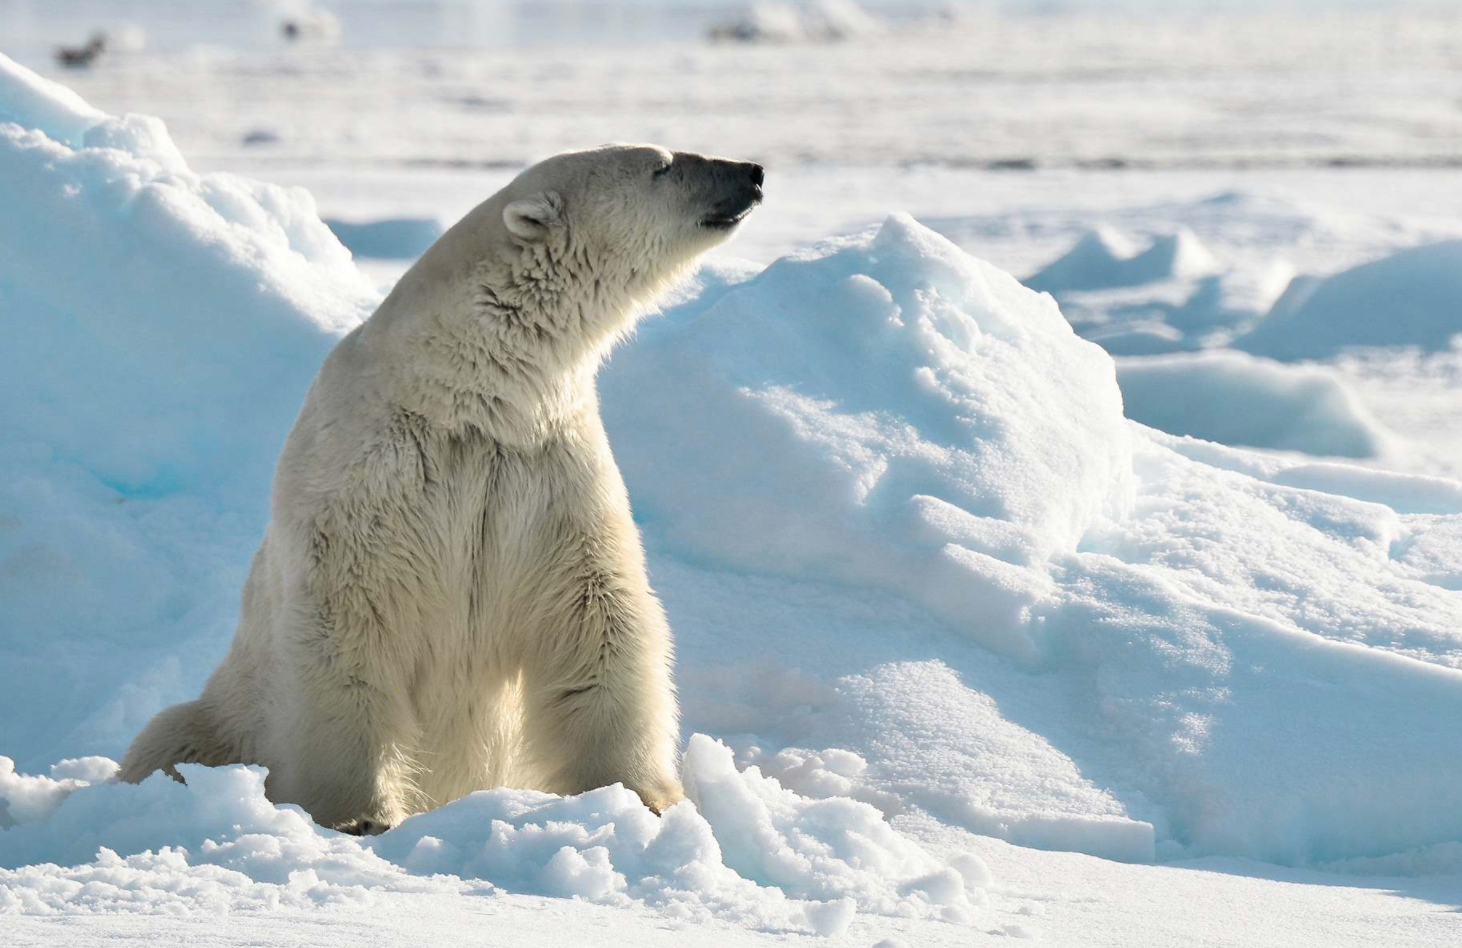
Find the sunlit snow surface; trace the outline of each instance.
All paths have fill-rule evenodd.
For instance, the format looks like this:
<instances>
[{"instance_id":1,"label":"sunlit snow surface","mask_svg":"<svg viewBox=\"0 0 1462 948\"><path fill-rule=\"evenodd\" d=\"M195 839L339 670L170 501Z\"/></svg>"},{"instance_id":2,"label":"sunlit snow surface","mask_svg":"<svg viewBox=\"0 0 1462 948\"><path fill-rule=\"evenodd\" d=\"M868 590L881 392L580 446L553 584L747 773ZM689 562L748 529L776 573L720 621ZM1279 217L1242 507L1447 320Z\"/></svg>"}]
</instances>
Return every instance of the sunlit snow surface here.
<instances>
[{"instance_id":1,"label":"sunlit snow surface","mask_svg":"<svg viewBox=\"0 0 1462 948\"><path fill-rule=\"evenodd\" d=\"M1284 144L1285 105L1256 86L1227 143L1197 150L1222 166L1236 147L1271 170L1009 171L898 165L942 123L969 158L967 100L934 115L855 113L815 135L737 109L796 108L783 80L721 81L726 68L786 69L785 52L682 49L696 79L685 114L643 107L670 59L635 78L621 111L571 108L498 59L321 50L290 63L265 52L169 51L68 78L109 111L160 111L183 149L151 118L114 119L7 66L0 91L0 144L0 324L9 343L0 384L0 754L0 925L21 944L132 938L460 944L464 932L498 933L507 943L744 944L815 932L847 944L966 944L999 934L1063 944L1448 944L1462 935L1462 483L1462 353L1447 340L1450 249L1406 251L1462 235L1462 205L1431 171L1288 170L1349 149L1421 166L1450 132L1429 53L1404 69L1372 48L1380 98L1353 97L1309 145ZM238 767L128 788L104 784L110 763L155 709L193 694L226 646L278 446L320 357L406 263L373 261L361 276L318 218L315 201L358 255L401 253L506 180L515 161L600 138L646 138L769 160L769 205L603 372L603 406L678 640L691 800L659 821L615 787L567 799L503 789L473 796L369 841L337 836L263 800L258 772ZM1052 167L1116 146L1182 165L1193 143L1167 153L1109 115L1064 143L999 117L1014 93L997 75L978 108L1001 133L974 164L1029 144ZM1317 309L1328 298L1415 301L1406 347L1334 351L1324 329L1369 326L1365 308ZM931 104L949 100L926 42L898 34L875 54ZM1401 88L1438 138L1375 130L1365 108ZM501 90L514 109L544 109L547 125L470 116ZM1296 51L1301 88L1332 62L1320 41ZM976 27L984 64L1029 39ZM590 56L564 89L616 93ZM1020 287L1059 261L1056 306ZM833 46L798 53L837 71L856 55ZM189 165L308 185L315 196ZM1175 35L1164 49L1174 62L1205 44ZM1050 34L1077 51L1084 33L1055 20ZM403 168L421 156L487 168ZM1061 118L1026 99L1018 121ZM1178 99L1189 110L1206 88L1194 77ZM322 98L280 106L302 82ZM191 923L232 914L221 934ZM815 149L859 160L831 167Z\"/></svg>"}]
</instances>

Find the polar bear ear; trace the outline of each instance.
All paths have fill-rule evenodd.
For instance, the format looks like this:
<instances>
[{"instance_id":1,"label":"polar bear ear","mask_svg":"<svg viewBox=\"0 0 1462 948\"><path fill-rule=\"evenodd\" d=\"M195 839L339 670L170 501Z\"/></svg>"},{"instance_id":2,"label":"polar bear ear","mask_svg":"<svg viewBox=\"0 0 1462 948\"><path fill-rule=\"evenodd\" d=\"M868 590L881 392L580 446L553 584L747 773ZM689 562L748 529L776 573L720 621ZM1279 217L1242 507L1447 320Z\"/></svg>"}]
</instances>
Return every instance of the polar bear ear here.
<instances>
[{"instance_id":1,"label":"polar bear ear","mask_svg":"<svg viewBox=\"0 0 1462 948\"><path fill-rule=\"evenodd\" d=\"M528 242L536 242L544 240L552 228L558 225L561 219L562 199L556 192L548 191L510 202L503 210L504 223L510 233L521 240Z\"/></svg>"}]
</instances>

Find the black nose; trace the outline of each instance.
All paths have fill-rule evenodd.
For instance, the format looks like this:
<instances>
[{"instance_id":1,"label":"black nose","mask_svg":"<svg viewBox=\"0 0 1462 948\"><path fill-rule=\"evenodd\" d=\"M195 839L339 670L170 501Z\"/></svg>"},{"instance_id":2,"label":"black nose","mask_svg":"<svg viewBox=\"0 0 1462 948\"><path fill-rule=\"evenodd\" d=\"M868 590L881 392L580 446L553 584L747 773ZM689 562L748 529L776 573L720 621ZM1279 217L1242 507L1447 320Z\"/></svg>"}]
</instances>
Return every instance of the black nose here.
<instances>
[{"instance_id":1,"label":"black nose","mask_svg":"<svg viewBox=\"0 0 1462 948\"><path fill-rule=\"evenodd\" d=\"M749 169L750 177L753 184L760 187L764 181L764 167L758 164L750 164Z\"/></svg>"}]
</instances>

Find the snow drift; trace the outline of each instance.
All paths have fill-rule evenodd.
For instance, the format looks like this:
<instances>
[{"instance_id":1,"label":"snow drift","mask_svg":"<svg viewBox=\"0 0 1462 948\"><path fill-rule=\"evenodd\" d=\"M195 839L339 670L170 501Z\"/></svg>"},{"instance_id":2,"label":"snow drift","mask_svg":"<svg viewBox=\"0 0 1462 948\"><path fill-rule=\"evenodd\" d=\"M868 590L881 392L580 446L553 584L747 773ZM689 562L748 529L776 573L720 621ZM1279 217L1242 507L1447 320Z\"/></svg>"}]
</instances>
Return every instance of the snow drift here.
<instances>
[{"instance_id":1,"label":"snow drift","mask_svg":"<svg viewBox=\"0 0 1462 948\"><path fill-rule=\"evenodd\" d=\"M738 773L727 748L698 734L686 754L684 775L692 801L656 817L619 784L566 799L532 791L488 790L411 819L377 838L353 838L320 828L296 807L276 807L264 797L262 769L182 767L187 786L158 774L136 786L103 782L111 769L94 761L61 769L83 777L28 779L51 798L0 838L0 909L38 914L109 911L181 914L368 899L372 890L469 893L500 889L620 905L649 905L680 921L730 920L754 928L839 934L857 910L970 924L989 872L973 855L942 863L891 829L875 808L852 800L804 800L752 769ZM0 790L17 795L0 770Z\"/></svg>"},{"instance_id":2,"label":"snow drift","mask_svg":"<svg viewBox=\"0 0 1462 948\"><path fill-rule=\"evenodd\" d=\"M1333 372L1318 366L1296 367L1227 350L1119 360L1118 375L1128 417L1164 431L1227 444L1298 451L1314 455L1367 458L1381 454L1389 436Z\"/></svg>"},{"instance_id":3,"label":"snow drift","mask_svg":"<svg viewBox=\"0 0 1462 948\"><path fill-rule=\"evenodd\" d=\"M226 646L242 573L261 526L274 458L319 362L338 333L368 313L375 293L316 214L310 194L225 175L193 174L158 120L142 116L110 117L0 56L0 178L4 191L0 230L0 330L7 342L0 380L0 622L7 674L0 705L7 740L35 742L9 749L24 765L43 765L56 745L110 753L157 708L160 688L172 693ZM58 715L54 700L72 695L71 713Z\"/></svg>"},{"instance_id":4,"label":"snow drift","mask_svg":"<svg viewBox=\"0 0 1462 948\"><path fill-rule=\"evenodd\" d=\"M1448 241L1403 251L1325 278L1297 277L1264 320L1233 345L1252 353L1285 360L1316 359L1335 355L1347 348L1370 346L1414 346L1426 351L1446 350L1462 332L1462 241Z\"/></svg>"},{"instance_id":5,"label":"snow drift","mask_svg":"<svg viewBox=\"0 0 1462 948\"><path fill-rule=\"evenodd\" d=\"M298 809L268 805L257 769L192 770L186 788L157 777L137 787L102 784L113 758L154 710L194 694L228 641L243 573L264 522L269 469L319 358L375 299L303 192L191 172L156 120L108 117L0 59L0 319L15 348L0 383L0 824L0 910L14 912L196 912L369 901L377 891L530 891L769 928L838 933L857 910L963 922L977 916L987 873L948 846L963 831L1136 862L1222 854L1296 865L1455 867L1462 835L1462 596L1462 484L1258 453L1153 431L1124 419L1113 360L1074 335L1054 303L899 214L877 229L781 260L759 275L712 268L606 368L601 395L613 443L646 531L652 574L677 630L686 722L727 742L689 733L684 773L694 802L656 821L619 787L567 799L503 789L476 794L364 842L319 830Z\"/></svg>"},{"instance_id":6,"label":"snow drift","mask_svg":"<svg viewBox=\"0 0 1462 948\"><path fill-rule=\"evenodd\" d=\"M1069 251L1022 282L1033 289L1060 294L1064 292L1108 289L1140 285L1165 280L1190 279L1215 273L1218 264L1192 231L1184 229L1157 237L1146 250L1138 252L1121 233L1105 227L1090 231L1077 241Z\"/></svg>"},{"instance_id":7,"label":"snow drift","mask_svg":"<svg viewBox=\"0 0 1462 948\"><path fill-rule=\"evenodd\" d=\"M1125 511L1130 490L1130 446L1111 360L1098 347L1077 338L1052 302L900 214L872 233L778 262L754 279L680 307L671 319L649 325L601 378L605 416L641 520L669 549L746 569L826 576L896 588L994 648L1029 655L1035 646L1017 629L1048 590L1040 569L1025 569L1075 545L1097 519ZM666 388L675 391L675 412L663 410Z\"/></svg>"}]
</instances>

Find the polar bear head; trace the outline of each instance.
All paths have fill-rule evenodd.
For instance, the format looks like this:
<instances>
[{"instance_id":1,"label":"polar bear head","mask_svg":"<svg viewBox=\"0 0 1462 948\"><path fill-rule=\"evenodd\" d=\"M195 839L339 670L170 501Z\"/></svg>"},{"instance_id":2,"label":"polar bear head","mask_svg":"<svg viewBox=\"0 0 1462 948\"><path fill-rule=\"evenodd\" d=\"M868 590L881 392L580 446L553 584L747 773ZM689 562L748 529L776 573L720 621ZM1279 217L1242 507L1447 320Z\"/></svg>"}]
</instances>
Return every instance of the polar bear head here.
<instances>
[{"instance_id":1,"label":"polar bear head","mask_svg":"<svg viewBox=\"0 0 1462 948\"><path fill-rule=\"evenodd\" d=\"M762 199L763 168L758 164L671 151L660 146L612 144L588 150L561 154L525 170L506 190L502 218L507 231L521 247L580 253L597 264L595 275L602 279L615 269L654 281L727 238Z\"/></svg>"},{"instance_id":2,"label":"polar bear head","mask_svg":"<svg viewBox=\"0 0 1462 948\"><path fill-rule=\"evenodd\" d=\"M498 309L541 335L564 339L575 335L580 350L614 338L638 311L703 252L728 238L762 198L763 169L760 165L643 145L616 144L554 156L529 168L466 219L465 242L450 233L441 241L477 258L471 279L486 309Z\"/></svg>"}]
</instances>

